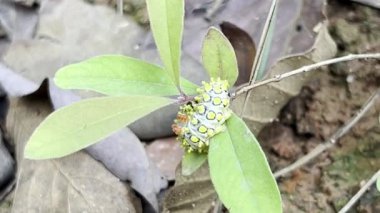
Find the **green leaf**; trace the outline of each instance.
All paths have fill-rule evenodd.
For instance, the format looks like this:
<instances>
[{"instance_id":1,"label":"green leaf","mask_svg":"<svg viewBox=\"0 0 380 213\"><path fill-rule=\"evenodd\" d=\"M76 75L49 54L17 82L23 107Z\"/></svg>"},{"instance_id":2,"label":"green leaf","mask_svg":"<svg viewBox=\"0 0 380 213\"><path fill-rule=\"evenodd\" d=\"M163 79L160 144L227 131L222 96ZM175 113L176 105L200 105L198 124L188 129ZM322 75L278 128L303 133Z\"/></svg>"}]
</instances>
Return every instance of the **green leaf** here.
<instances>
[{"instance_id":1,"label":"green leaf","mask_svg":"<svg viewBox=\"0 0 380 213\"><path fill-rule=\"evenodd\" d=\"M117 55L106 55L92 58L79 63L66 66L60 69L55 76L55 83L60 87L64 89L81 89L92 90L104 94L112 96L132 95L161 96L178 95L179 93L175 85L171 80L169 75L161 68L155 65L133 58ZM182 78L181 80L183 91L187 94L196 94L196 89L198 86Z\"/></svg>"},{"instance_id":2,"label":"green leaf","mask_svg":"<svg viewBox=\"0 0 380 213\"><path fill-rule=\"evenodd\" d=\"M162 60L165 67L172 79L178 87L179 86L181 46L182 38L183 27L184 17L184 0L146 0L151 29L158 49Z\"/></svg>"},{"instance_id":3,"label":"green leaf","mask_svg":"<svg viewBox=\"0 0 380 213\"><path fill-rule=\"evenodd\" d=\"M120 97L103 97L84 100L62 108L49 115L36 129L30 138L26 146L24 153L25 157L31 159L39 159L58 158L73 153L86 147L110 135L114 132L120 129L155 110L164 106L171 104L174 100L161 97L133 96L124 96Z\"/></svg>"},{"instance_id":4,"label":"green leaf","mask_svg":"<svg viewBox=\"0 0 380 213\"><path fill-rule=\"evenodd\" d=\"M282 212L281 198L280 193L265 156L258 142L242 120L233 114L226 122L227 127L226 131L222 132L211 139L208 158L210 169L211 178L216 191L224 205L232 212L249 212L267 213L265 212L275 213Z\"/></svg>"},{"instance_id":5,"label":"green leaf","mask_svg":"<svg viewBox=\"0 0 380 213\"><path fill-rule=\"evenodd\" d=\"M194 172L203 165L203 164L207 159L207 154L201 153L203 154L192 152L190 153L186 153L183 158L182 161L182 175L187 176L191 175Z\"/></svg>"},{"instance_id":6,"label":"green leaf","mask_svg":"<svg viewBox=\"0 0 380 213\"><path fill-rule=\"evenodd\" d=\"M278 4L278 0L272 0L272 4L269 12L267 18L260 40L259 46L257 52L257 53L252 70L250 84L254 83L257 80L261 80L264 76L267 65L269 59L269 55L274 34Z\"/></svg>"},{"instance_id":7,"label":"green leaf","mask_svg":"<svg viewBox=\"0 0 380 213\"><path fill-rule=\"evenodd\" d=\"M376 184L378 190L380 193L380 178L378 178Z\"/></svg>"},{"instance_id":8,"label":"green leaf","mask_svg":"<svg viewBox=\"0 0 380 213\"><path fill-rule=\"evenodd\" d=\"M211 27L208 32L203 43L202 54L202 58L203 64L207 71L210 77L215 78L219 77L223 80L228 80L230 86L233 86L237 79L238 75L238 69L236 56L234 50L232 46L226 37L217 28Z\"/></svg>"}]
</instances>

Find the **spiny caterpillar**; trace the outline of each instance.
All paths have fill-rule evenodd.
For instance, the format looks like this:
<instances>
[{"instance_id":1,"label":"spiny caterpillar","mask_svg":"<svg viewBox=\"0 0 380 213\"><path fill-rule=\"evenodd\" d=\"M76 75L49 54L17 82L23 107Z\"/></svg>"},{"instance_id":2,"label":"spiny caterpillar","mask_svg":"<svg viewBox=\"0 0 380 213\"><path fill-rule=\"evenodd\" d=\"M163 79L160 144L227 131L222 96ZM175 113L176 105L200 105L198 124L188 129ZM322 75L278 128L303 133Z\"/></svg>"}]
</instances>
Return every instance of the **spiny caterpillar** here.
<instances>
[{"instance_id":1,"label":"spiny caterpillar","mask_svg":"<svg viewBox=\"0 0 380 213\"><path fill-rule=\"evenodd\" d=\"M203 86L197 89L198 95L194 97L194 100L186 104L181 106L173 125L172 126L173 132L178 135L177 140L181 142L183 147L189 152L197 151L200 153L205 153L208 151L209 141L213 136L223 131L223 123L229 118L231 114L229 107L230 103L230 99L228 91L229 85L226 80L214 79L212 78L210 82L202 82Z\"/></svg>"}]
</instances>

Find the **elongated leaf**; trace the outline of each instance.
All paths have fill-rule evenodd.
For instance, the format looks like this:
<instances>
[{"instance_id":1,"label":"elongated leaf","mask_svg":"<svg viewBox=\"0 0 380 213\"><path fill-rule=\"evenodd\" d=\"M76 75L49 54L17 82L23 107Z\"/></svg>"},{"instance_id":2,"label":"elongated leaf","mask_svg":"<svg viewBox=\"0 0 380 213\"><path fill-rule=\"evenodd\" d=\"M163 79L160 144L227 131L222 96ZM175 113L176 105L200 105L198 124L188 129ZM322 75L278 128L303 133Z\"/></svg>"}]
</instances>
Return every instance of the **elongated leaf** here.
<instances>
[{"instance_id":1,"label":"elongated leaf","mask_svg":"<svg viewBox=\"0 0 380 213\"><path fill-rule=\"evenodd\" d=\"M201 153L203 154L191 152L193 153L186 153L183 158L182 161L182 175L186 176L190 175L203 165L207 159L207 154Z\"/></svg>"},{"instance_id":2,"label":"elongated leaf","mask_svg":"<svg viewBox=\"0 0 380 213\"><path fill-rule=\"evenodd\" d=\"M278 6L278 0L272 0L272 4L270 8L264 28L261 36L260 41L258 48L257 53L252 70L250 84L252 84L255 80L259 80L264 76L266 67L267 65L271 45L275 28L275 24L276 14Z\"/></svg>"},{"instance_id":3,"label":"elongated leaf","mask_svg":"<svg viewBox=\"0 0 380 213\"><path fill-rule=\"evenodd\" d=\"M107 55L103 56L95 57L79 63L66 66L60 69L55 76L55 83L60 87L66 89L87 89L113 96L130 95L148 95L161 96L176 95L180 94L167 72L158 66L133 58L117 55ZM183 91L188 94L195 94L198 86L182 78L181 80Z\"/></svg>"},{"instance_id":4,"label":"elongated leaf","mask_svg":"<svg viewBox=\"0 0 380 213\"><path fill-rule=\"evenodd\" d=\"M272 2L266 21L260 40L259 45L257 50L257 54L255 58L250 77L249 85L253 84L257 79L262 79L265 73L266 68L269 57L269 53L272 41L274 34L276 14L278 5L278 0L272 0ZM245 95L243 106L240 115L244 114L248 102L247 101L251 94L251 91L248 91Z\"/></svg>"},{"instance_id":5,"label":"elongated leaf","mask_svg":"<svg viewBox=\"0 0 380 213\"><path fill-rule=\"evenodd\" d=\"M211 178L218 195L225 206L232 212L255 212L264 213L268 212L275 213L282 212L281 199L279 191L264 154L258 142L242 120L233 114L227 122L227 130L215 136L210 142L209 156L208 158L210 169Z\"/></svg>"},{"instance_id":6,"label":"elongated leaf","mask_svg":"<svg viewBox=\"0 0 380 213\"><path fill-rule=\"evenodd\" d=\"M70 154L86 147L110 135L114 132L157 109L174 102L174 100L160 97L134 96L124 96L122 97L105 97L89 99L75 103L69 106L61 108L50 115L38 126L27 143L24 154L26 158L33 159L39 159L58 158Z\"/></svg>"},{"instance_id":7,"label":"elongated leaf","mask_svg":"<svg viewBox=\"0 0 380 213\"><path fill-rule=\"evenodd\" d=\"M379 192L380 192L380 178L378 178L376 182L376 185Z\"/></svg>"},{"instance_id":8,"label":"elongated leaf","mask_svg":"<svg viewBox=\"0 0 380 213\"><path fill-rule=\"evenodd\" d=\"M183 27L184 17L184 0L146 0L149 17L151 29L158 49L162 60L164 64L166 69L171 77L173 81L179 87L180 63L181 47Z\"/></svg>"},{"instance_id":9,"label":"elongated leaf","mask_svg":"<svg viewBox=\"0 0 380 213\"><path fill-rule=\"evenodd\" d=\"M238 75L238 69L236 57L234 50L232 46L226 37L217 28L211 27L208 32L206 36L203 44L202 53L202 58L203 64L207 71L210 77L215 78L219 77L224 80L228 80L229 84L232 86L236 82Z\"/></svg>"}]
</instances>

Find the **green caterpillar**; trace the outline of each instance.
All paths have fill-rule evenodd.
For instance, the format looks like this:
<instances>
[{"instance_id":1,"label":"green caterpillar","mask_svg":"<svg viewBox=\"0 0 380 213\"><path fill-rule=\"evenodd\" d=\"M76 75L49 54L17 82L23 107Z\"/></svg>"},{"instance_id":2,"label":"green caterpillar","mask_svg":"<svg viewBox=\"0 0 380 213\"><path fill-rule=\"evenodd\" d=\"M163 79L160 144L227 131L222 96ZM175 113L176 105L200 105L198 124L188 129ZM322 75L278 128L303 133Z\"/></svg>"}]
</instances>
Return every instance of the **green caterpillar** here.
<instances>
[{"instance_id":1,"label":"green caterpillar","mask_svg":"<svg viewBox=\"0 0 380 213\"><path fill-rule=\"evenodd\" d=\"M189 152L197 151L200 153L205 153L208 151L209 141L213 136L223 131L223 124L231 115L231 110L229 109L230 101L230 97L228 91L229 85L226 80L220 80L219 78L215 80L211 79L210 83L202 82L203 87L197 88L198 95L194 97L194 100L186 104L181 106L176 118L172 127L174 132L178 135L177 140L181 142L183 147Z\"/></svg>"}]
</instances>

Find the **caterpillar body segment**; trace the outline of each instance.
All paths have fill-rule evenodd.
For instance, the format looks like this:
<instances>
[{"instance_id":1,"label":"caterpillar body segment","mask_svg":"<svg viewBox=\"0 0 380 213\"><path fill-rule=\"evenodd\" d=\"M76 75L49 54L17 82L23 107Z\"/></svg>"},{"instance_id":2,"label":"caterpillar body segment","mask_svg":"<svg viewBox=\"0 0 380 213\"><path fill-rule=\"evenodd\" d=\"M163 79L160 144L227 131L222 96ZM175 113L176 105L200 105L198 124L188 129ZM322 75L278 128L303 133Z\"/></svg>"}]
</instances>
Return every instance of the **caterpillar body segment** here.
<instances>
[{"instance_id":1,"label":"caterpillar body segment","mask_svg":"<svg viewBox=\"0 0 380 213\"><path fill-rule=\"evenodd\" d=\"M231 110L229 109L230 101L228 90L229 86L227 80L211 79L211 82L202 82L203 87L197 88L198 95L194 97L194 100L187 104L181 106L173 125L172 126L174 133L178 135L177 139L181 142L183 147L189 152L198 151L196 152L204 153L208 151L209 142L212 137L224 130L223 124L231 116Z\"/></svg>"}]
</instances>

